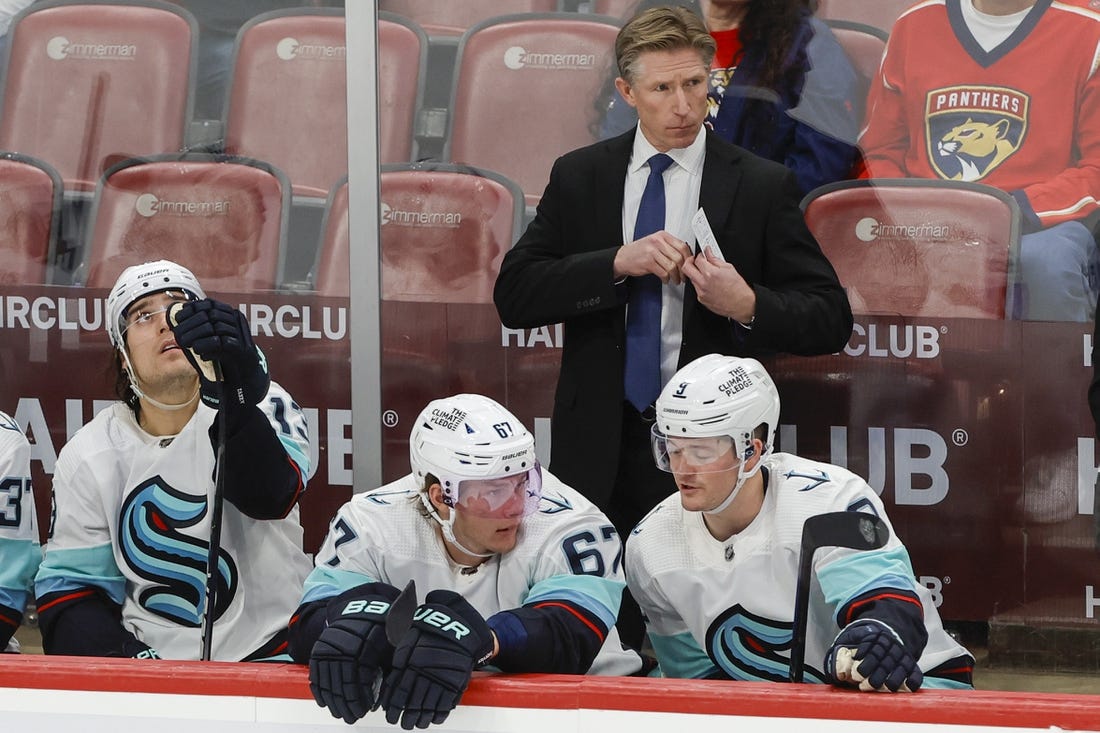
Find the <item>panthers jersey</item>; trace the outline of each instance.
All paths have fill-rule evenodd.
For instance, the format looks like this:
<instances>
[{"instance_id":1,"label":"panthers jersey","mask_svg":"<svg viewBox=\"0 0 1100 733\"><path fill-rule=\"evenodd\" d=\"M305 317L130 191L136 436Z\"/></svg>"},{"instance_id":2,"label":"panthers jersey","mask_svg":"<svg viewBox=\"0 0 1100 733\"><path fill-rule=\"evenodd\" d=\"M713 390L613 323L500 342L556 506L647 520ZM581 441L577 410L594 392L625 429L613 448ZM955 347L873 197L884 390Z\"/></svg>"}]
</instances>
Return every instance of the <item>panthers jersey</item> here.
<instances>
[{"instance_id":1,"label":"panthers jersey","mask_svg":"<svg viewBox=\"0 0 1100 733\"><path fill-rule=\"evenodd\" d=\"M621 567L621 543L615 530L602 512L575 491L544 470L542 496L538 511L523 519L514 549L492 557L475 568L456 565L448 554L435 520L422 515L417 480L412 474L370 492L355 496L336 514L305 587L303 603L325 599L367 582L382 582L401 588L414 579L421 600L431 590L446 589L461 593L485 619L501 611L560 598L581 606L602 621L610 630L591 667L590 674L625 675L639 671L641 664L637 653L623 650L615 626L624 585Z\"/></svg>"},{"instance_id":2,"label":"panthers jersey","mask_svg":"<svg viewBox=\"0 0 1100 733\"><path fill-rule=\"evenodd\" d=\"M870 91L866 126L860 138L870 175L877 177L916 177L979 182L1007 191L1022 190L1043 226L1083 218L1097 209L1100 184L1100 14L1089 0L1039 0L1012 35L988 52L979 45L964 22L959 0L925 0L907 11L894 24L877 81Z\"/></svg>"},{"instance_id":3,"label":"panthers jersey","mask_svg":"<svg viewBox=\"0 0 1100 733\"><path fill-rule=\"evenodd\" d=\"M30 479L29 444L22 430L10 416L0 411L0 652L19 625L41 556L34 500Z\"/></svg>"},{"instance_id":4,"label":"panthers jersey","mask_svg":"<svg viewBox=\"0 0 1100 733\"><path fill-rule=\"evenodd\" d=\"M635 527L626 545L626 574L629 587L645 615L649 635L664 676L698 678L727 676L737 680L787 681L802 529L806 517L836 511L863 511L878 515L890 527L880 499L860 477L838 467L779 452L766 459L767 487L760 512L748 527L721 543L705 527L702 513L684 511L678 493L667 497ZM835 614L847 601L870 591L899 589L920 597L929 639L918 665L926 671L960 657L973 664L967 652L945 633L929 592L916 582L906 550L891 528L890 540L879 550L862 552L826 546L815 553L810 588L804 671L806 681L826 682L822 671L825 655L840 630ZM925 686L958 687L959 683L925 676Z\"/></svg>"},{"instance_id":5,"label":"panthers jersey","mask_svg":"<svg viewBox=\"0 0 1100 733\"><path fill-rule=\"evenodd\" d=\"M76 433L59 454L53 481L55 517L35 587L38 596L96 586L121 607L123 627L166 659L197 659L200 652L200 620L204 605L210 519L209 504L213 495L215 459L208 431L218 412L201 403L179 435L159 438L142 431L127 406L116 402ZM236 662L255 652L285 628L311 564L303 549L297 506L282 520L252 520L226 500L223 507L212 659ZM308 443L304 417L289 395L273 381L261 406L289 456L304 476L308 475Z\"/></svg>"}]
</instances>

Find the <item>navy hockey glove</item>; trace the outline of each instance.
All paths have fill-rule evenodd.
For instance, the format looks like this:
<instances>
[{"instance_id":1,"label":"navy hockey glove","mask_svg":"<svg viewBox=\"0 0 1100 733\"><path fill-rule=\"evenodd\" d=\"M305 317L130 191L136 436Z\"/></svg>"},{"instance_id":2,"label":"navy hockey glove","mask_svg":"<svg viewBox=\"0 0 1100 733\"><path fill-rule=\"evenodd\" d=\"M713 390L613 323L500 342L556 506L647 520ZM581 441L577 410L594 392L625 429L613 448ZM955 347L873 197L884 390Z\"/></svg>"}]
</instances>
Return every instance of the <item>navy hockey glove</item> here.
<instances>
[{"instance_id":1,"label":"navy hockey glove","mask_svg":"<svg viewBox=\"0 0 1100 733\"><path fill-rule=\"evenodd\" d=\"M132 638L125 641L123 644L120 656L137 659L161 659L158 653L152 648L135 638Z\"/></svg>"},{"instance_id":2,"label":"navy hockey glove","mask_svg":"<svg viewBox=\"0 0 1100 733\"><path fill-rule=\"evenodd\" d=\"M203 401L214 409L218 408L221 391L215 382L213 373L202 360L219 363L222 371L227 406L232 414L233 408L253 406L260 402L267 393L270 381L265 359L253 342L247 320L240 311L225 303L209 299L189 302L170 312L169 321L177 342L200 376Z\"/></svg>"},{"instance_id":3,"label":"navy hockey glove","mask_svg":"<svg viewBox=\"0 0 1100 733\"><path fill-rule=\"evenodd\" d=\"M853 622L840 631L826 655L825 670L830 682L837 686L858 686L861 691L915 692L922 685L923 675L911 653L907 650L900 636L888 624L872 619L862 619Z\"/></svg>"},{"instance_id":4,"label":"navy hockey glove","mask_svg":"<svg viewBox=\"0 0 1100 733\"><path fill-rule=\"evenodd\" d=\"M385 636L385 621L392 602L398 595L397 589L383 583L370 583L352 589L330 600L326 607L327 625L312 648L309 664L310 689L319 706L327 707L332 715L351 725L375 707L376 689L382 675L389 670L394 650Z\"/></svg>"},{"instance_id":5,"label":"navy hockey glove","mask_svg":"<svg viewBox=\"0 0 1100 733\"><path fill-rule=\"evenodd\" d=\"M409 730L443 722L454 708L468 685L473 669L491 656L494 647L492 632L481 615L460 594L447 590L434 590L427 595L424 603L417 609L412 626L406 633L395 651L392 671L385 677L379 703L385 709L387 722L395 724L400 720L402 728Z\"/></svg>"}]
</instances>

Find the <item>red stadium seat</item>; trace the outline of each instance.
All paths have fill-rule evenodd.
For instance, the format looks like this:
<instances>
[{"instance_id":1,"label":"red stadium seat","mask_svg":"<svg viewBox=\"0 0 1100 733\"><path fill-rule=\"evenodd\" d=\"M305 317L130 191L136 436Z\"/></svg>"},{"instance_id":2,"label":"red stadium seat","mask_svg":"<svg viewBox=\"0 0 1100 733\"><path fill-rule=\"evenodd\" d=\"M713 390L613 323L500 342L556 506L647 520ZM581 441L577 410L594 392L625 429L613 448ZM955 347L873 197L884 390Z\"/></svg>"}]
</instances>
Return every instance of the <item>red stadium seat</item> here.
<instances>
[{"instance_id":1,"label":"red stadium seat","mask_svg":"<svg viewBox=\"0 0 1100 733\"><path fill-rule=\"evenodd\" d=\"M238 293L274 288L281 281L290 187L284 174L266 163L228 156L193 155L127 160L105 173L96 189L88 238L77 280L89 287L110 287L121 270L130 265L158 258L172 259L190 268L209 291Z\"/></svg>"},{"instance_id":2,"label":"red stadium seat","mask_svg":"<svg viewBox=\"0 0 1100 733\"><path fill-rule=\"evenodd\" d=\"M639 4L639 0L593 0L591 8L593 13L607 15L622 19L626 19L633 16L636 8Z\"/></svg>"},{"instance_id":3,"label":"red stadium seat","mask_svg":"<svg viewBox=\"0 0 1100 733\"><path fill-rule=\"evenodd\" d=\"M408 19L382 12L378 21L378 61L379 163L384 164L411 162L416 159L414 131L417 113L422 103L427 65L428 41L423 29Z\"/></svg>"},{"instance_id":4,"label":"red stadium seat","mask_svg":"<svg viewBox=\"0 0 1100 733\"><path fill-rule=\"evenodd\" d=\"M855 111L857 120L862 124L867 96L871 84L877 76L885 49L888 34L876 27L862 23L840 20L829 20L827 23L853 67L859 79L858 107Z\"/></svg>"},{"instance_id":5,"label":"red stadium seat","mask_svg":"<svg viewBox=\"0 0 1100 733\"><path fill-rule=\"evenodd\" d=\"M379 0L379 9L402 15L412 19L424 28L427 33L433 36L460 36L470 27L485 19L502 14L519 13L541 13L559 11L559 0L449 0L442 2L438 0Z\"/></svg>"},{"instance_id":6,"label":"red stadium seat","mask_svg":"<svg viewBox=\"0 0 1100 733\"><path fill-rule=\"evenodd\" d=\"M887 32L892 28L894 22L906 9L914 4L918 0L819 0L817 15L822 18L830 20L834 19L854 21L870 25Z\"/></svg>"},{"instance_id":7,"label":"red stadium seat","mask_svg":"<svg viewBox=\"0 0 1100 733\"><path fill-rule=\"evenodd\" d=\"M444 154L448 160L498 171L520 185L530 206L536 204L546 184L553 161L567 151L595 141L596 108L592 102L613 66L613 46L619 27L607 18L571 13L503 16L474 26L464 35L459 47L455 88L450 106L452 111Z\"/></svg>"},{"instance_id":8,"label":"red stadium seat","mask_svg":"<svg viewBox=\"0 0 1100 733\"><path fill-rule=\"evenodd\" d=\"M500 349L501 325L492 301L492 289L502 258L520 232L524 199L518 186L497 174L444 164L419 164L411 166L384 166L381 175L381 286L382 396L384 409L413 416L429 401L444 393L477 392L504 400L507 365ZM349 295L348 185L345 180L331 194L315 271L318 295L344 297ZM388 480L407 470L409 420L386 429L383 451Z\"/></svg>"},{"instance_id":9,"label":"red stadium seat","mask_svg":"<svg viewBox=\"0 0 1100 733\"><path fill-rule=\"evenodd\" d=\"M302 8L263 13L246 23L238 34L224 128L226 153L269 161L287 174L295 194L323 198L347 170L346 58L345 21L342 9Z\"/></svg>"},{"instance_id":10,"label":"red stadium seat","mask_svg":"<svg viewBox=\"0 0 1100 733\"><path fill-rule=\"evenodd\" d=\"M863 314L966 318L1004 319L1007 299L1012 297L1019 241L1019 209L1011 195L983 184L909 179L877 179L833 183L811 191L802 201L806 221L847 291L854 312Z\"/></svg>"},{"instance_id":11,"label":"red stadium seat","mask_svg":"<svg viewBox=\"0 0 1100 733\"><path fill-rule=\"evenodd\" d=\"M523 207L522 194L514 183L495 173L445 164L419 164L408 166L384 166L381 175L382 300L445 303L491 303L493 286L502 258L519 234ZM322 295L349 296L348 188L346 178L331 192L315 269L316 290Z\"/></svg>"},{"instance_id":12,"label":"red stadium seat","mask_svg":"<svg viewBox=\"0 0 1100 733\"><path fill-rule=\"evenodd\" d=\"M0 114L0 149L16 151L46 160L57 169L68 189L91 191L101 173L115 163L126 158L181 150L191 115L198 30L194 16L177 5L157 0L47 0L32 4L14 20L10 33L10 58L4 82Z\"/></svg>"},{"instance_id":13,"label":"red stadium seat","mask_svg":"<svg viewBox=\"0 0 1100 733\"><path fill-rule=\"evenodd\" d=\"M47 163L30 157L13 153L1 153L0 158L0 285L44 284L50 281L57 243L62 184L59 174Z\"/></svg>"}]
</instances>

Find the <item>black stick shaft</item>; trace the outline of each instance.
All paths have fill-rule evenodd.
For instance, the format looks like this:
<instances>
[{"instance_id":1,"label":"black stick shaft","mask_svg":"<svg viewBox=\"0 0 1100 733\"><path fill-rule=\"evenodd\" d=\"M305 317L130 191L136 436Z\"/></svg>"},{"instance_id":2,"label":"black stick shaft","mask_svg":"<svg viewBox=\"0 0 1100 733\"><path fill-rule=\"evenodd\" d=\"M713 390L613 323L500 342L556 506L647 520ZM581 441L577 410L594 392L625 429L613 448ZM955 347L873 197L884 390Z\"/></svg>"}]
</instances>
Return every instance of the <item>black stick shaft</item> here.
<instances>
[{"instance_id":1,"label":"black stick shaft","mask_svg":"<svg viewBox=\"0 0 1100 733\"><path fill-rule=\"evenodd\" d=\"M806 633L807 629L810 576L814 551L814 546L808 547L804 540L801 549L795 596L789 675L790 682L799 683L803 682Z\"/></svg>"},{"instance_id":2,"label":"black stick shaft","mask_svg":"<svg viewBox=\"0 0 1100 733\"><path fill-rule=\"evenodd\" d=\"M220 397L217 417L218 423L218 442L215 471L215 488L210 508L211 514L210 534L207 561L203 613L200 621L202 637L201 641L200 660L210 661L212 652L212 635L216 612L217 582L221 543L221 521L224 491L225 459L225 448L227 439L225 393L220 366L215 361L215 372L222 393Z\"/></svg>"}]
</instances>

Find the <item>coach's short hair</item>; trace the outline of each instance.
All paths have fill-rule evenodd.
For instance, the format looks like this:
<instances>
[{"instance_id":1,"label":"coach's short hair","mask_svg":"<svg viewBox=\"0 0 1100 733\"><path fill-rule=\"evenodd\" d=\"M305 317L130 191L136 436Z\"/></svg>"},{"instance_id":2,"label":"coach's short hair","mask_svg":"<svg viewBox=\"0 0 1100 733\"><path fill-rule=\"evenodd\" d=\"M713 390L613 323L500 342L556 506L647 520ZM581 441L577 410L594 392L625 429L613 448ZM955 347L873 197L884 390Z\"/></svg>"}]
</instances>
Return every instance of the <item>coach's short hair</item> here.
<instances>
[{"instance_id":1,"label":"coach's short hair","mask_svg":"<svg viewBox=\"0 0 1100 733\"><path fill-rule=\"evenodd\" d=\"M708 70L716 52L716 42L709 33L703 20L689 9L679 6L662 6L649 9L635 16L618 33L615 45L616 61L619 75L629 83L633 83L637 59L641 54L651 51L672 51L687 48L695 48Z\"/></svg>"}]
</instances>

